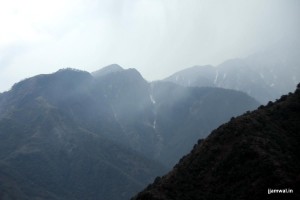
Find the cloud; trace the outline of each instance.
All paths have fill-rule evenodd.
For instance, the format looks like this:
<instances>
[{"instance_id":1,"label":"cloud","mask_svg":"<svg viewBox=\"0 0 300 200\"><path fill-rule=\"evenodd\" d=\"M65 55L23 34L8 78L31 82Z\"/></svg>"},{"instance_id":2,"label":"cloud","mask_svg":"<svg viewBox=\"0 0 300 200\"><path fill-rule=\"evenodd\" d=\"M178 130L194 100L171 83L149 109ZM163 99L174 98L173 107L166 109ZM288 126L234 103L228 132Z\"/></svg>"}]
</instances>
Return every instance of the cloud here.
<instances>
[{"instance_id":1,"label":"cloud","mask_svg":"<svg viewBox=\"0 0 300 200\"><path fill-rule=\"evenodd\" d=\"M8 89L13 83L26 77L41 73L49 73L63 67L72 67L92 71L112 63L117 63L126 68L135 67L149 80L163 78L178 70L194 65L217 64L227 59L246 56L280 41L297 39L299 34L300 4L298 0L257 0L249 1L229 0L225 1L215 0L190 0L186 1L176 0L54 0L50 1L30 0L12 0L10 1L0 1L0 24L1 28L0 37L1 60L0 65L0 78L9 77L5 82L1 78L0 91Z\"/></svg>"}]
</instances>

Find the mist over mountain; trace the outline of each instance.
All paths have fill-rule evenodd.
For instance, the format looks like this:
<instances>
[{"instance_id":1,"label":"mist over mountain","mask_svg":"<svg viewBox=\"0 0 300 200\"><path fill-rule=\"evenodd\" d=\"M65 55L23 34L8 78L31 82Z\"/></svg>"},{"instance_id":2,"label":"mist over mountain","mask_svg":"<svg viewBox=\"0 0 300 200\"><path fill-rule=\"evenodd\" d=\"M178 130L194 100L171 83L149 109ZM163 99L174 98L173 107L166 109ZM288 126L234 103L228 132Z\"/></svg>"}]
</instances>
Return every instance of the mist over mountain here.
<instances>
[{"instance_id":1,"label":"mist over mountain","mask_svg":"<svg viewBox=\"0 0 300 200\"><path fill-rule=\"evenodd\" d=\"M299 48L297 44L289 43L284 45L276 45L273 49L269 49L262 52L259 52L242 59L234 59L228 60L215 67L207 65L208 66L195 66L178 72L163 80L169 81L186 86L195 86L204 87L202 86L216 87L232 89L244 92L258 100L260 103L265 104L269 101L273 101L282 95L292 91L300 80L300 71L299 64L300 66Z\"/></svg>"},{"instance_id":2,"label":"mist over mountain","mask_svg":"<svg viewBox=\"0 0 300 200\"><path fill-rule=\"evenodd\" d=\"M270 103L266 106L260 106L257 110L245 114L226 123L215 130L204 140L199 140L190 153L182 158L172 171L162 177L157 177L154 182L136 196L134 200L154 200L217 199L299 199L300 179L299 175L300 169L300 151L299 147L300 119L300 83L294 94L284 95L278 101ZM274 190L288 190L279 194L270 192L269 189Z\"/></svg>"},{"instance_id":3,"label":"mist over mountain","mask_svg":"<svg viewBox=\"0 0 300 200\"><path fill-rule=\"evenodd\" d=\"M234 91L214 88L188 88L165 82L157 82L149 83L143 79L139 72L134 69L129 69L119 72L114 72L102 77L95 77L96 90L102 92L110 104L115 119L121 128L126 138L121 138L119 141L126 144L152 158L158 160L169 167L175 164L181 156L185 154L191 149L195 139L206 137L211 130L221 124L229 120L232 116L236 116L246 111L255 109L259 104L253 99L243 93ZM195 130L201 129L200 132Z\"/></svg>"},{"instance_id":4,"label":"mist over mountain","mask_svg":"<svg viewBox=\"0 0 300 200\"><path fill-rule=\"evenodd\" d=\"M241 92L217 88L188 88L165 82L147 83L136 69L123 70L114 65L92 74L84 71L72 69L63 69L51 74L44 74L29 78L15 84L9 92L0 93L0 183L1 187L0 194L1 199L120 199L128 198L151 182L156 176L166 172L180 157L190 151L196 138L204 138L211 130L232 117L253 109L259 105L254 99Z\"/></svg>"}]
</instances>

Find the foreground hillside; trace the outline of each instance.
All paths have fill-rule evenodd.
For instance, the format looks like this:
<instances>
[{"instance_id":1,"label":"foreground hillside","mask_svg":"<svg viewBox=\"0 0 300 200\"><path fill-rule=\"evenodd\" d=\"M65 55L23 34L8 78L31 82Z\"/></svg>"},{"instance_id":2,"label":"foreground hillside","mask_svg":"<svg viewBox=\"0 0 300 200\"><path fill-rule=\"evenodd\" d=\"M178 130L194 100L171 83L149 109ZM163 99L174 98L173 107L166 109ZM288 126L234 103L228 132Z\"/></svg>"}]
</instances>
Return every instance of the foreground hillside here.
<instances>
[{"instance_id":1,"label":"foreground hillside","mask_svg":"<svg viewBox=\"0 0 300 200\"><path fill-rule=\"evenodd\" d=\"M165 200L230 199L295 199L300 197L300 192L299 188L300 182L300 113L300 89L298 84L298 89L292 94L282 96L281 99L274 103L269 103L266 107L261 106L258 110L245 114L214 130L208 138L199 142L189 154L181 159L171 172L161 178L156 178L155 182L150 185L133 199L138 200ZM292 189L294 194L268 194L268 189Z\"/></svg>"}]
</instances>

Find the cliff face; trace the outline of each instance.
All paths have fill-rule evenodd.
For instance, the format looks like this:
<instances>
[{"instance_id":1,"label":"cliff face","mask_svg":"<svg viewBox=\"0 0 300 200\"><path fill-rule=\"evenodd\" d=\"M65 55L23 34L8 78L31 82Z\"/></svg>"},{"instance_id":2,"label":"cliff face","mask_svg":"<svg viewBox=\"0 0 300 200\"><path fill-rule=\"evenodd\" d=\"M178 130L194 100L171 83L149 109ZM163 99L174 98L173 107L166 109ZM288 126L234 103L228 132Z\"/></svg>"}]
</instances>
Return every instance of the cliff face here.
<instances>
[{"instance_id":1,"label":"cliff face","mask_svg":"<svg viewBox=\"0 0 300 200\"><path fill-rule=\"evenodd\" d=\"M161 178L156 178L155 182L149 186L135 197L132 199L139 200L165 200L176 199L180 200L191 199L195 200L200 199L286 199L299 198L300 167L300 90L298 84L298 89L292 94L286 95L274 103L270 103L266 106L262 106L253 112L249 112L228 122L212 132L207 139L198 142L190 153L181 159L171 172ZM293 189L293 194L268 194L268 189L287 189Z\"/></svg>"}]
</instances>

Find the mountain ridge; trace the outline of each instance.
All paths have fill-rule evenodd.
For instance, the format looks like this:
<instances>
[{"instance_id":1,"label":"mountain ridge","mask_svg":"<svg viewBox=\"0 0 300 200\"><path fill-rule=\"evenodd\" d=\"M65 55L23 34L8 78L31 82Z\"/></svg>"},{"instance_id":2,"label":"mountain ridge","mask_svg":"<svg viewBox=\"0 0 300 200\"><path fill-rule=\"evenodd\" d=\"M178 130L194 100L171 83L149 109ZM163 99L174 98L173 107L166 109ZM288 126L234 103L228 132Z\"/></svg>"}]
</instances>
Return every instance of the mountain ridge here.
<instances>
[{"instance_id":1,"label":"mountain ridge","mask_svg":"<svg viewBox=\"0 0 300 200\"><path fill-rule=\"evenodd\" d=\"M104 76L96 77L87 72L68 68L46 75L39 75L17 83L10 91L0 94L0 176L4 177L0 181L0 198L33 199L105 199L114 200L128 198L140 190L158 175L162 174L175 163L180 157L191 149L194 142L193 138L205 137L211 129L235 116L259 106L257 102L252 98L241 92L217 88L189 88L163 82L157 83L148 83L136 69L130 69L109 73ZM12 190L19 191L14 194ZM209 120L204 120L206 115Z\"/></svg>"}]
</instances>

